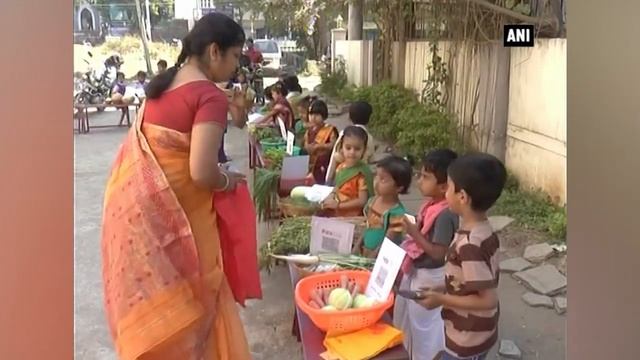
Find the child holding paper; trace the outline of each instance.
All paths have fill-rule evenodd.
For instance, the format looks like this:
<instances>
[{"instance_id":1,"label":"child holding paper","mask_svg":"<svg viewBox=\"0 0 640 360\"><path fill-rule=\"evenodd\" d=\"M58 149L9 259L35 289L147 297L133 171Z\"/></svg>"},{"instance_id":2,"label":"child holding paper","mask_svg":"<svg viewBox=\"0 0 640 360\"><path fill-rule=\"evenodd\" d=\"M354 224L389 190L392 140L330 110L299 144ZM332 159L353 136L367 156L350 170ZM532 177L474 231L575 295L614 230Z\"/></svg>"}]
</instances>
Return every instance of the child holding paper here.
<instances>
[{"instance_id":1,"label":"child holding paper","mask_svg":"<svg viewBox=\"0 0 640 360\"><path fill-rule=\"evenodd\" d=\"M341 150L341 154L344 160L338 167L337 171L334 191L323 203L323 208L328 210L328 216L348 217L359 216L363 215L363 210L368 200L373 194L373 175L369 166L363 162L363 156L367 145L368 135L364 129L354 126L350 126L344 129Z\"/></svg>"},{"instance_id":2,"label":"child holding paper","mask_svg":"<svg viewBox=\"0 0 640 360\"><path fill-rule=\"evenodd\" d=\"M472 154L458 158L449 166L446 199L450 210L460 216L460 227L447 251L445 269L445 285L446 293L433 289L423 292L424 299L419 302L428 309L435 309L442 306L442 316L444 320L445 350L441 359L445 360L474 359L486 359L488 353L498 339L499 304L497 291L499 270L498 261L499 241L487 218L487 212L495 203L502 193L506 180L506 170L501 161L489 154Z\"/></svg>"},{"instance_id":3,"label":"child holding paper","mask_svg":"<svg viewBox=\"0 0 640 360\"><path fill-rule=\"evenodd\" d=\"M405 224L408 236L401 246L407 253L402 269L403 274L400 286L403 290L419 291L424 288L443 288L445 280L444 273L445 255L458 227L458 217L448 209L445 195L447 188L447 168L457 158L457 154L450 149L433 150L424 157L418 183L421 194L427 199L420 209L415 223L405 217ZM404 332L404 345L413 360L432 360L444 347L444 326L439 309L428 310L417 303L402 297L397 297L394 309L394 325Z\"/></svg>"},{"instance_id":4,"label":"child holding paper","mask_svg":"<svg viewBox=\"0 0 640 360\"><path fill-rule=\"evenodd\" d=\"M309 127L306 132L303 142L304 148L310 157L309 161L310 165L310 175L314 180L316 184L324 185L326 173L332 150L337 138L338 133L335 127L325 122L328 117L328 108L325 102L321 100L315 100L311 105L309 109Z\"/></svg>"},{"instance_id":5,"label":"child holding paper","mask_svg":"<svg viewBox=\"0 0 640 360\"><path fill-rule=\"evenodd\" d=\"M409 162L401 157L390 156L378 162L374 179L375 196L369 200L364 209L364 214L366 218L366 227L362 240L356 244L356 248L366 257L375 258L385 237L399 245L405 235L406 228L404 219L407 211L399 199L399 195L407 193L411 184L413 170Z\"/></svg>"}]
</instances>

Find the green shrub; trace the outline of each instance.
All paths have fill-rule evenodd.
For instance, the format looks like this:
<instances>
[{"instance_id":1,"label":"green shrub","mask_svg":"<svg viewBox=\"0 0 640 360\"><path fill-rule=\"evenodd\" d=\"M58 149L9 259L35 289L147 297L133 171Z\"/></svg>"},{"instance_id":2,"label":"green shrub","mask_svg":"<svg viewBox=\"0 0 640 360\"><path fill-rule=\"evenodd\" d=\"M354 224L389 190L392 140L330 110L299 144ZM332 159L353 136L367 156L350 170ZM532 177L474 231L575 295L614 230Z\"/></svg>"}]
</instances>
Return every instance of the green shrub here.
<instances>
[{"instance_id":1,"label":"green shrub","mask_svg":"<svg viewBox=\"0 0 640 360\"><path fill-rule=\"evenodd\" d=\"M382 83L371 87L347 88L342 92L342 97L347 101L366 101L370 103L373 109L373 113L368 126L373 135L379 139L393 143L397 141L401 128L397 121L394 120L394 116L402 110L414 104L419 104L414 94L410 91L400 86L388 83Z\"/></svg>"},{"instance_id":2,"label":"green shrub","mask_svg":"<svg viewBox=\"0 0 640 360\"><path fill-rule=\"evenodd\" d=\"M346 70L346 66L344 60L338 59L336 62L336 69L332 73L330 66L325 66L320 72L321 82L320 87L320 91L325 95L331 98L337 98L340 94L343 89L347 86L348 82Z\"/></svg>"},{"instance_id":3,"label":"green shrub","mask_svg":"<svg viewBox=\"0 0 640 360\"><path fill-rule=\"evenodd\" d=\"M394 122L398 123L399 131L399 135L396 143L399 149L413 157L419 159L428 151L437 148L455 148L455 125L449 114L438 110L430 106L427 106L417 103L400 110L394 117Z\"/></svg>"},{"instance_id":4,"label":"green shrub","mask_svg":"<svg viewBox=\"0 0 640 360\"><path fill-rule=\"evenodd\" d=\"M566 237L566 208L555 205L548 196L540 191L527 191L510 189L506 187L504 192L490 212L493 215L506 215L514 218L519 226L528 229L540 231L552 236L554 240L565 241Z\"/></svg>"}]
</instances>

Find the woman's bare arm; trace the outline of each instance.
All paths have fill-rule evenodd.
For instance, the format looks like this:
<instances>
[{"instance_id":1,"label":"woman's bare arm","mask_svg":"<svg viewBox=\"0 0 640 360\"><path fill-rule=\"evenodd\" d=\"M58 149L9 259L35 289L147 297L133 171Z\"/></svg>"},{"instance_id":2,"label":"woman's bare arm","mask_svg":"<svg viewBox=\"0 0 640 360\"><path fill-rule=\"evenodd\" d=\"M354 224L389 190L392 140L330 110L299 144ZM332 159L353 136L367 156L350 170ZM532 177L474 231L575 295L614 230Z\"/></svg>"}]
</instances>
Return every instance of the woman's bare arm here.
<instances>
[{"instance_id":1,"label":"woman's bare arm","mask_svg":"<svg viewBox=\"0 0 640 360\"><path fill-rule=\"evenodd\" d=\"M198 185L204 188L211 189L220 189L224 187L227 180L224 177L218 165L218 150L221 145L224 128L220 124L212 122L194 124L191 135L190 158L189 157L190 174L193 181Z\"/></svg>"}]
</instances>

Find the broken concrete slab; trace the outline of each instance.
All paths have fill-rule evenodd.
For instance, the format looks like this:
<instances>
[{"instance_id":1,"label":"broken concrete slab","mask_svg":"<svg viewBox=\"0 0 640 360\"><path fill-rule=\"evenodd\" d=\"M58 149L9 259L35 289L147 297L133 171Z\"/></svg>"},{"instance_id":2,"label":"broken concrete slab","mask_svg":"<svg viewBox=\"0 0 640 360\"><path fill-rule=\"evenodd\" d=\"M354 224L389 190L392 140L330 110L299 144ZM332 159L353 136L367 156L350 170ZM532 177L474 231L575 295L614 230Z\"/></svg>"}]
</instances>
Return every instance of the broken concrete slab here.
<instances>
[{"instance_id":1,"label":"broken concrete slab","mask_svg":"<svg viewBox=\"0 0 640 360\"><path fill-rule=\"evenodd\" d=\"M563 314L566 312L567 306L567 298L563 296L559 296L554 298L554 305L555 309L558 314Z\"/></svg>"},{"instance_id":2,"label":"broken concrete slab","mask_svg":"<svg viewBox=\"0 0 640 360\"><path fill-rule=\"evenodd\" d=\"M534 307L539 307L554 308L554 302L551 297L543 295L536 294L532 292L528 292L522 295L522 300L528 305Z\"/></svg>"},{"instance_id":3,"label":"broken concrete slab","mask_svg":"<svg viewBox=\"0 0 640 360\"><path fill-rule=\"evenodd\" d=\"M490 216L489 219L488 219L492 227L495 232L498 232L502 230L512 223L512 222L516 220L512 218L507 216Z\"/></svg>"},{"instance_id":4,"label":"broken concrete slab","mask_svg":"<svg viewBox=\"0 0 640 360\"><path fill-rule=\"evenodd\" d=\"M499 354L502 358L511 359L522 359L522 352L514 342L510 340L500 340Z\"/></svg>"},{"instance_id":5,"label":"broken concrete slab","mask_svg":"<svg viewBox=\"0 0 640 360\"><path fill-rule=\"evenodd\" d=\"M525 270L533 266L530 262L521 257L517 257L502 261L499 265L500 272L511 273L520 272Z\"/></svg>"},{"instance_id":6,"label":"broken concrete slab","mask_svg":"<svg viewBox=\"0 0 640 360\"><path fill-rule=\"evenodd\" d=\"M524 252L524 258L530 262L539 263L553 256L554 252L553 248L547 243L542 243L540 244L536 244L527 246Z\"/></svg>"},{"instance_id":7,"label":"broken concrete slab","mask_svg":"<svg viewBox=\"0 0 640 360\"><path fill-rule=\"evenodd\" d=\"M520 272L514 273L513 276L518 280L522 281L526 287L542 295L553 296L563 291L567 285L567 278L559 272L554 265L543 265Z\"/></svg>"}]
</instances>

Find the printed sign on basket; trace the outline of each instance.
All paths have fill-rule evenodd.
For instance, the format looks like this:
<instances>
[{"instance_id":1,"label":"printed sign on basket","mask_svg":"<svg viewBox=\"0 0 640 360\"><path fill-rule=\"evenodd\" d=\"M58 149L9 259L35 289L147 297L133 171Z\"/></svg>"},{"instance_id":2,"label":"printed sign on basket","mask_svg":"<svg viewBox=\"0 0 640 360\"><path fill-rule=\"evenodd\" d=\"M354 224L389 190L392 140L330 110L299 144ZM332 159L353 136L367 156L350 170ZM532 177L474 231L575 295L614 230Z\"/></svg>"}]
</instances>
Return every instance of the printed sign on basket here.
<instances>
[{"instance_id":1,"label":"printed sign on basket","mask_svg":"<svg viewBox=\"0 0 640 360\"><path fill-rule=\"evenodd\" d=\"M405 256L406 252L400 247L387 238L385 238L382 244L367 286L365 293L366 296L377 301L386 301L390 293L396 278L398 274Z\"/></svg>"}]
</instances>

